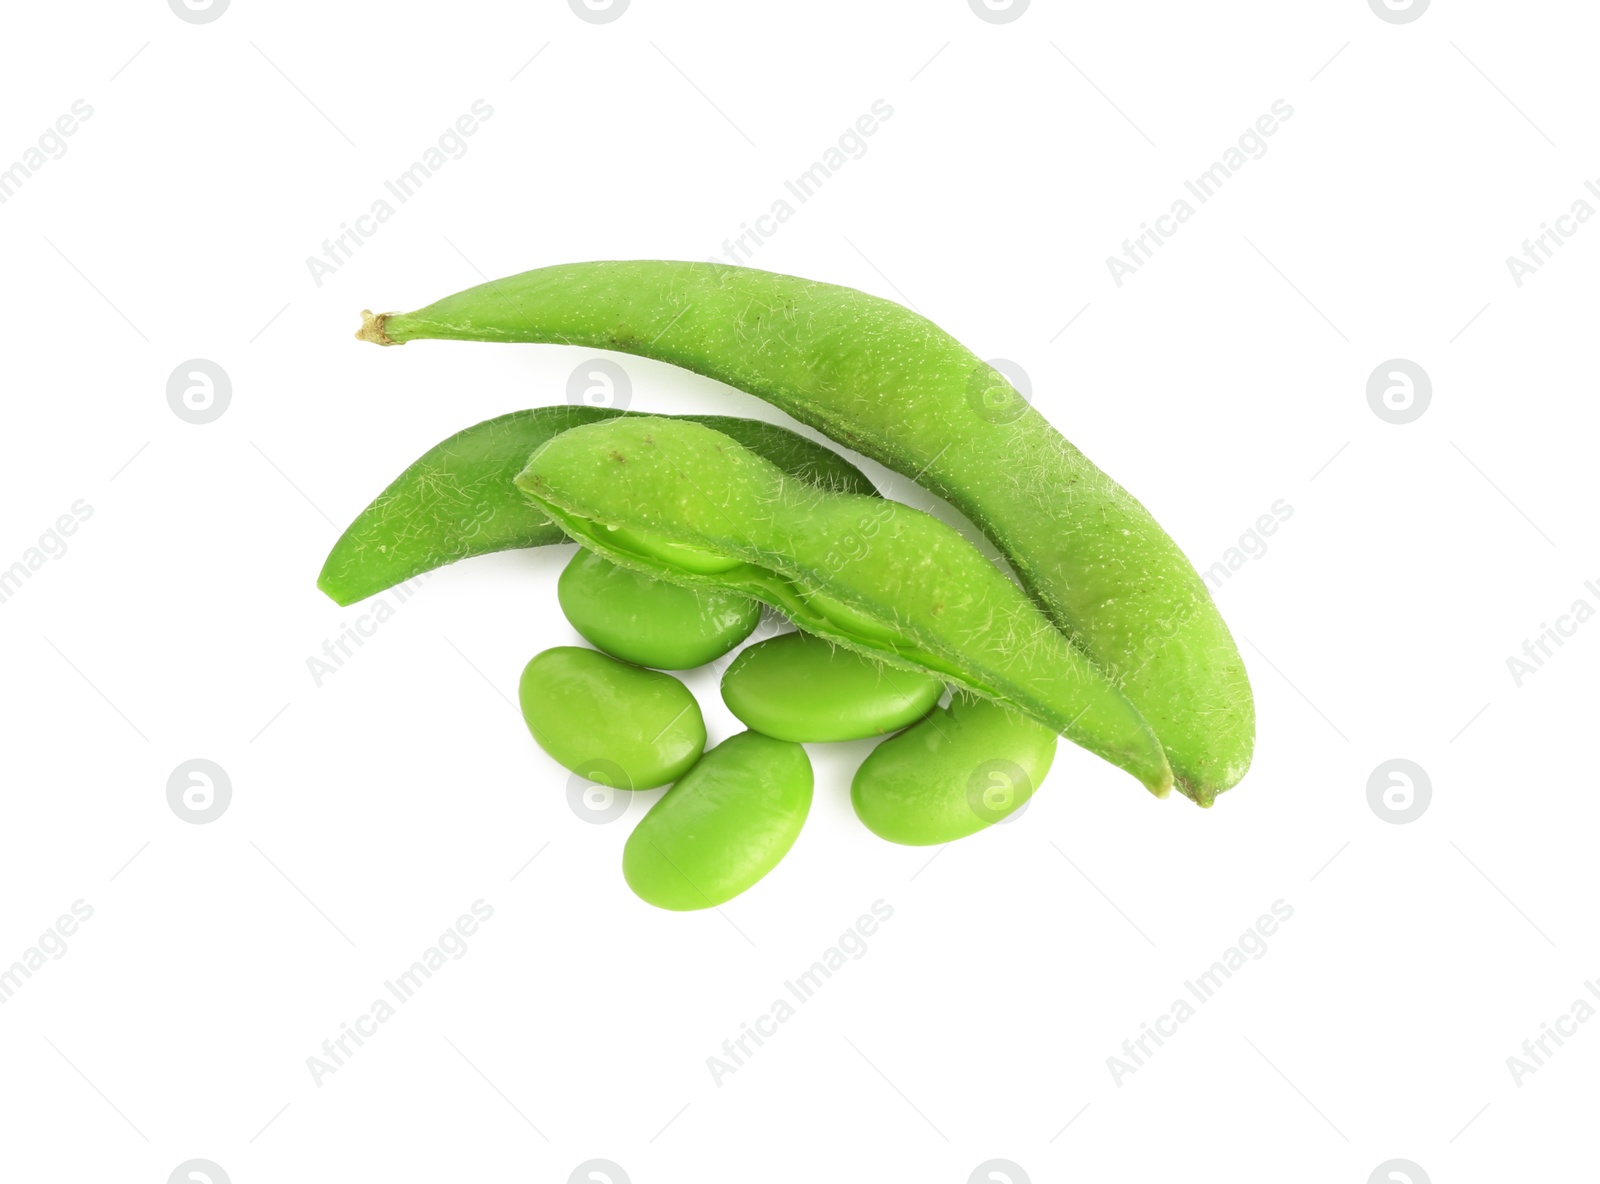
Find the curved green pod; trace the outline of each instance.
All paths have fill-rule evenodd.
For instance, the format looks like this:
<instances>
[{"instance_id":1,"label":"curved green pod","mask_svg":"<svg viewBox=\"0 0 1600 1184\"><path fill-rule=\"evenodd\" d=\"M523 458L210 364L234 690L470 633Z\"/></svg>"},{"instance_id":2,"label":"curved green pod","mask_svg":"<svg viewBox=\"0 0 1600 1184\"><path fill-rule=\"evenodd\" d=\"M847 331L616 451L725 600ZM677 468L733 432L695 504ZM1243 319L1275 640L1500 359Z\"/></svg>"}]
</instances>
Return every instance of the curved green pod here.
<instances>
[{"instance_id":1,"label":"curved green pod","mask_svg":"<svg viewBox=\"0 0 1600 1184\"><path fill-rule=\"evenodd\" d=\"M458 432L424 453L359 514L332 547L318 579L318 587L340 605L348 605L458 559L505 550L567 542L565 534L517 492L512 482L536 446L571 427L635 413L583 406L557 405L507 413ZM828 448L781 426L739 417L690 416L734 438L799 479L829 489L875 495L871 482L851 463Z\"/></svg>"},{"instance_id":2,"label":"curved green pod","mask_svg":"<svg viewBox=\"0 0 1600 1184\"><path fill-rule=\"evenodd\" d=\"M624 847L623 872L629 886L643 901L664 909L683 911L715 907L749 889L775 867L794 845L809 812L813 793L813 771L804 747L746 730L708 751L652 808L631 833Z\"/></svg>"},{"instance_id":3,"label":"curved green pod","mask_svg":"<svg viewBox=\"0 0 1600 1184\"><path fill-rule=\"evenodd\" d=\"M1027 596L957 531L928 514L892 501L823 491L801 483L729 437L702 425L675 419L629 417L573 428L536 449L515 483L575 540L615 562L673 582L730 589L767 603L792 619L801 629L889 664L929 674L977 694L1000 700L1133 774L1160 797L1172 787L1172 773L1153 730L1126 697L1050 623Z\"/></svg>"},{"instance_id":4,"label":"curved green pod","mask_svg":"<svg viewBox=\"0 0 1600 1184\"><path fill-rule=\"evenodd\" d=\"M468 289L414 312L368 316L359 337L385 345L426 338L559 343L627 352L674 363L764 398L802 422L916 480L952 503L992 540L1050 619L1113 678L1159 734L1182 791L1204 806L1246 774L1253 748L1256 714L1241 655L1197 571L1139 502L1071 445L992 368L938 326L898 304L848 288L721 264L666 261L610 261L546 267Z\"/></svg>"}]
</instances>

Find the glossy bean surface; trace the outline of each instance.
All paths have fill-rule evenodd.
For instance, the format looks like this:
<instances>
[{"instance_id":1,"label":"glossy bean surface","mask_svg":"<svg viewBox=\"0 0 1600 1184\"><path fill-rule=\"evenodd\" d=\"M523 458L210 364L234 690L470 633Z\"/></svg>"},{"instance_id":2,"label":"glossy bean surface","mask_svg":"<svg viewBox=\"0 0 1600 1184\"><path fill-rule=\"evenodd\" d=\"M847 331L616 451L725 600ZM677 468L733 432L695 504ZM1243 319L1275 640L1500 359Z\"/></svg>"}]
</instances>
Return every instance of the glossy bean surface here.
<instances>
[{"instance_id":1,"label":"glossy bean surface","mask_svg":"<svg viewBox=\"0 0 1600 1184\"><path fill-rule=\"evenodd\" d=\"M643 901L668 910L695 910L719 905L748 889L771 871L791 848L807 817L813 794L813 770L802 746L746 731L713 748L658 801L630 835L624 849L623 872L630 887Z\"/></svg>"},{"instance_id":2,"label":"glossy bean surface","mask_svg":"<svg viewBox=\"0 0 1600 1184\"><path fill-rule=\"evenodd\" d=\"M1027 802L1050 769L1057 741L1051 730L999 704L957 695L949 705L878 746L861 765L852 782L851 798L856 814L872 832L892 842L913 845L941 844L970 835L1010 816Z\"/></svg>"},{"instance_id":3,"label":"glossy bean surface","mask_svg":"<svg viewBox=\"0 0 1600 1184\"><path fill-rule=\"evenodd\" d=\"M929 712L943 692L943 682L937 678L886 665L857 652L798 631L763 641L742 651L724 673L721 684L723 699L735 716L749 728L775 738L798 742L848 741L881 735L904 727Z\"/></svg>"},{"instance_id":4,"label":"glossy bean surface","mask_svg":"<svg viewBox=\"0 0 1600 1184\"><path fill-rule=\"evenodd\" d=\"M637 665L667 670L684 670L698 667L728 652L751 634L760 619L760 603L737 593L678 585L615 564L589 550L579 550L558 579L558 600L568 621L589 642L607 654Z\"/></svg>"},{"instance_id":5,"label":"glossy bean surface","mask_svg":"<svg viewBox=\"0 0 1600 1184\"><path fill-rule=\"evenodd\" d=\"M648 789L673 782L693 766L704 750L706 734L700 709L688 687L670 675L626 664L598 652L580 647L556 647L537 654L525 667L519 685L520 708L530 731L541 748L562 766L593 781L619 789Z\"/></svg>"}]
</instances>

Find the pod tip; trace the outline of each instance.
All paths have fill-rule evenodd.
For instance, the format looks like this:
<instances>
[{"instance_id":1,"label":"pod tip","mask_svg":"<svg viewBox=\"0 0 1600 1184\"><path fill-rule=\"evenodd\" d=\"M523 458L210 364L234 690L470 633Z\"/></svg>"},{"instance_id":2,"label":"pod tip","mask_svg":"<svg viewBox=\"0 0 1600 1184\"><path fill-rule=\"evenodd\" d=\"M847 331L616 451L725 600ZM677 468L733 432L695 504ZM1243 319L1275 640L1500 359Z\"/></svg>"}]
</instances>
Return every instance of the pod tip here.
<instances>
[{"instance_id":1,"label":"pod tip","mask_svg":"<svg viewBox=\"0 0 1600 1184\"><path fill-rule=\"evenodd\" d=\"M369 310L362 310L363 325L355 335L356 339L384 346L403 344L390 338L384 329L387 321L393 313L374 314Z\"/></svg>"},{"instance_id":2,"label":"pod tip","mask_svg":"<svg viewBox=\"0 0 1600 1184\"><path fill-rule=\"evenodd\" d=\"M1209 809L1213 807L1218 792L1213 785L1185 780L1178 780L1177 787L1181 793L1202 808Z\"/></svg>"}]
</instances>

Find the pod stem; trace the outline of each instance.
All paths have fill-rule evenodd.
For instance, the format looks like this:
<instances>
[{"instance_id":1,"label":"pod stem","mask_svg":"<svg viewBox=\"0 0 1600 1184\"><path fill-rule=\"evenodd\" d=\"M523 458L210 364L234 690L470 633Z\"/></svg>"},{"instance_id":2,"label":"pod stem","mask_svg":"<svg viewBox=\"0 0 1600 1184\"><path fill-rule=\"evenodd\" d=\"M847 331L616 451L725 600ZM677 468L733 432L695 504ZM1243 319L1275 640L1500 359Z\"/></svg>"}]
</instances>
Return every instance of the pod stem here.
<instances>
[{"instance_id":1,"label":"pod stem","mask_svg":"<svg viewBox=\"0 0 1600 1184\"><path fill-rule=\"evenodd\" d=\"M355 335L356 339L370 342L382 346L388 346L404 344L389 337L385 330L385 326L388 320L394 313L375 314L368 310L362 310L363 325Z\"/></svg>"}]
</instances>

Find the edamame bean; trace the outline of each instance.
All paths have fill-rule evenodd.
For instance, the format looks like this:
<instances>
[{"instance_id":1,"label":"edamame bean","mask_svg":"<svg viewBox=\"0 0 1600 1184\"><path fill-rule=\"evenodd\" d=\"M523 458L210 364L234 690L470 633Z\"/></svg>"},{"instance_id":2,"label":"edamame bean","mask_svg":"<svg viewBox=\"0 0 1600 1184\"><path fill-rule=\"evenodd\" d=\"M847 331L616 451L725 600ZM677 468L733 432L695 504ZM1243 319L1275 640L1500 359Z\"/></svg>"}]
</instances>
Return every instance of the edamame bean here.
<instances>
[{"instance_id":1,"label":"edamame bean","mask_svg":"<svg viewBox=\"0 0 1600 1184\"><path fill-rule=\"evenodd\" d=\"M970 835L1009 816L1029 799L1050 769L1057 741L1051 730L999 704L957 694L949 705L878 746L861 765L852 782L851 798L856 814L872 832L892 842L913 845L941 844Z\"/></svg>"},{"instance_id":2,"label":"edamame bean","mask_svg":"<svg viewBox=\"0 0 1600 1184\"><path fill-rule=\"evenodd\" d=\"M340 605L347 605L458 559L504 550L566 542L565 534L517 491L512 482L534 448L567 428L627 414L610 409L559 405L515 412L480 423L446 439L414 462L357 517L330 550L317 586ZM876 492L868 479L844 458L817 443L777 425L735 416L688 416L726 433L802 481L829 489L868 494Z\"/></svg>"},{"instance_id":3,"label":"edamame bean","mask_svg":"<svg viewBox=\"0 0 1600 1184\"><path fill-rule=\"evenodd\" d=\"M759 621L761 605L748 597L711 588L693 588L673 584L615 564L593 552L581 549L565 568L558 582L558 599L569 622L589 642L610 655L637 665L669 670L690 669L714 660L748 637Z\"/></svg>"},{"instance_id":4,"label":"edamame bean","mask_svg":"<svg viewBox=\"0 0 1600 1184\"><path fill-rule=\"evenodd\" d=\"M575 540L617 563L678 583L737 591L777 608L805 630L890 665L933 676L978 694L1001 700L1137 776L1158 797L1169 790L1173 779L1159 742L1134 705L1042 615L1035 605L961 534L932 516L895 502L818 490L801 484L738 443L700 424L662 418L624 418L578 427L553 438L535 451L516 483Z\"/></svg>"},{"instance_id":5,"label":"edamame bean","mask_svg":"<svg viewBox=\"0 0 1600 1184\"><path fill-rule=\"evenodd\" d=\"M927 713L943 693L942 680L892 667L805 633L788 633L745 649L725 671L721 684L723 699L735 716L749 728L775 738L797 742L851 741L899 730Z\"/></svg>"},{"instance_id":6,"label":"edamame bean","mask_svg":"<svg viewBox=\"0 0 1600 1184\"><path fill-rule=\"evenodd\" d=\"M658 801L630 835L624 849L623 872L630 887L643 901L668 910L692 910L716 906L747 890L773 869L790 850L807 816L813 795L813 771L802 746L746 731L713 748Z\"/></svg>"},{"instance_id":7,"label":"edamame bean","mask_svg":"<svg viewBox=\"0 0 1600 1184\"><path fill-rule=\"evenodd\" d=\"M619 789L648 789L675 781L692 767L703 751L707 734L698 704L683 683L669 675L625 664L595 651L577 647L554 647L535 656L525 667L519 684L519 699L525 721L539 746L559 764L595 782Z\"/></svg>"},{"instance_id":8,"label":"edamame bean","mask_svg":"<svg viewBox=\"0 0 1600 1184\"><path fill-rule=\"evenodd\" d=\"M927 319L895 303L847 288L722 264L646 260L582 263L543 268L465 290L412 313L366 316L360 338L386 345L427 338L560 343L625 351L677 364L768 400L804 423L918 481L953 504L990 538L1049 617L1121 687L1159 735L1182 791L1204 806L1243 777L1250 763L1256 722L1251 687L1239 652L1198 573L1143 506L1067 441L997 371Z\"/></svg>"}]
</instances>

